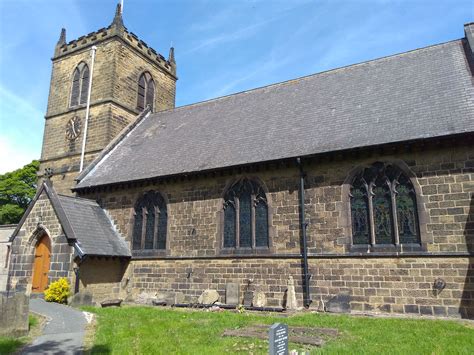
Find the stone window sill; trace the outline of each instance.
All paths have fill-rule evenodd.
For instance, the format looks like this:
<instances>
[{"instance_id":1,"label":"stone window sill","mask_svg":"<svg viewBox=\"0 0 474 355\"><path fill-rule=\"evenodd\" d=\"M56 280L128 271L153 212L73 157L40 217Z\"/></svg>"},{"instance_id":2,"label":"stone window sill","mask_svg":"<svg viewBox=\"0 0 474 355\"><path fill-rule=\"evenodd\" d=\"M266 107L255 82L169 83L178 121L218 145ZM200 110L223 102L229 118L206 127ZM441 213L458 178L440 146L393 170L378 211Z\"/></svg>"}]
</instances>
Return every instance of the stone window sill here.
<instances>
[{"instance_id":1,"label":"stone window sill","mask_svg":"<svg viewBox=\"0 0 474 355\"><path fill-rule=\"evenodd\" d=\"M254 248L224 248L220 249L219 254L220 255L269 255L273 254L273 252L272 248L266 247L258 247Z\"/></svg>"},{"instance_id":2,"label":"stone window sill","mask_svg":"<svg viewBox=\"0 0 474 355\"><path fill-rule=\"evenodd\" d=\"M350 245L349 250L350 253L355 253L359 254L364 253L368 254L373 253L385 253L389 254L394 253L398 253L396 254L407 252L427 252L426 244L410 243L405 244L396 245L392 244L378 244L374 245L366 244Z\"/></svg>"},{"instance_id":3,"label":"stone window sill","mask_svg":"<svg viewBox=\"0 0 474 355\"><path fill-rule=\"evenodd\" d=\"M161 257L168 256L169 254L169 250L165 249L145 249L143 250L132 250L132 258L137 257Z\"/></svg>"}]
</instances>

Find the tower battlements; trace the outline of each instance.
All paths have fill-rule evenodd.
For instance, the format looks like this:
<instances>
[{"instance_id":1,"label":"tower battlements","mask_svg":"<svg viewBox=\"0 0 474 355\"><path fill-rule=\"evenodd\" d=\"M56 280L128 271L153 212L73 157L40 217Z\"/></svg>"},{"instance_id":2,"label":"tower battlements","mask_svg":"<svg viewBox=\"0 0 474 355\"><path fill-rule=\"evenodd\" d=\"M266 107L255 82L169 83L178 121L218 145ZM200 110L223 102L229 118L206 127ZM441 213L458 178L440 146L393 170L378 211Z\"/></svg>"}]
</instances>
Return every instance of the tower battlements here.
<instances>
[{"instance_id":1,"label":"tower battlements","mask_svg":"<svg viewBox=\"0 0 474 355\"><path fill-rule=\"evenodd\" d=\"M111 25L68 42L66 42L66 30L62 29L61 35L54 52L53 61L75 52L80 51L104 41L109 40L113 38L117 38L130 47L156 64L161 68L176 78L176 63L174 57L174 49L170 48L170 54L167 60L164 56L157 52L132 32L129 32L123 23L120 4L118 3L114 19Z\"/></svg>"}]
</instances>

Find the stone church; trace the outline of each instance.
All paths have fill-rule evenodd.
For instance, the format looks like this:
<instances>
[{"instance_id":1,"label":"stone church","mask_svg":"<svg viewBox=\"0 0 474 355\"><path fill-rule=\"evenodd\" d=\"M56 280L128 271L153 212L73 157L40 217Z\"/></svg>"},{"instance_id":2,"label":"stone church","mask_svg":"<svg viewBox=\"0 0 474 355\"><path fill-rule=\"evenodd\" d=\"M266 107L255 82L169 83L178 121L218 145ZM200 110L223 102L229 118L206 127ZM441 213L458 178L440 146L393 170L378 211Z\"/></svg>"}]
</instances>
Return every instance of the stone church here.
<instances>
[{"instance_id":1,"label":"stone church","mask_svg":"<svg viewBox=\"0 0 474 355\"><path fill-rule=\"evenodd\" d=\"M166 59L126 29L119 5L111 25L67 43L64 29L55 48L41 159L41 173L37 193L12 236L8 288L39 294L55 279L67 276L76 292L90 292L96 302L116 298L134 301L143 294L164 295L178 303L194 303L204 290L217 290L220 303L252 305L248 295L253 292L264 296L259 304L274 308L285 307L289 280L294 279L297 306L350 311L398 313L474 318L474 53L474 23L466 24L463 38L198 103L175 108L177 69L173 47Z\"/></svg>"}]
</instances>

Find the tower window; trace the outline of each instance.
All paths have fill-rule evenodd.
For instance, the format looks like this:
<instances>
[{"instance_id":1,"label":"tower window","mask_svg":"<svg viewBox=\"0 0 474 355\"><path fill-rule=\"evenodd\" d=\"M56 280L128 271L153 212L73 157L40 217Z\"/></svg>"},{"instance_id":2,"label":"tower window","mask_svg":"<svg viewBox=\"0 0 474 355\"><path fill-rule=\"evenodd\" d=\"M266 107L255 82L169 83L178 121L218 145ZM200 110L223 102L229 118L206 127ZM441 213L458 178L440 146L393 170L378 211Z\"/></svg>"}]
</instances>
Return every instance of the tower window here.
<instances>
[{"instance_id":1,"label":"tower window","mask_svg":"<svg viewBox=\"0 0 474 355\"><path fill-rule=\"evenodd\" d=\"M165 201L160 193L152 191L149 191L140 198L135 205L134 216L132 250L147 250L166 249L167 221L167 207Z\"/></svg>"},{"instance_id":2,"label":"tower window","mask_svg":"<svg viewBox=\"0 0 474 355\"><path fill-rule=\"evenodd\" d=\"M378 162L360 172L352 181L350 196L353 244L369 244L373 245L380 244L420 244L420 235L415 190L409 178L396 166Z\"/></svg>"},{"instance_id":3,"label":"tower window","mask_svg":"<svg viewBox=\"0 0 474 355\"><path fill-rule=\"evenodd\" d=\"M264 192L262 188L257 182L246 179L242 179L234 184L226 193L224 199L223 248L244 248L269 247L268 208L267 200Z\"/></svg>"},{"instance_id":4,"label":"tower window","mask_svg":"<svg viewBox=\"0 0 474 355\"><path fill-rule=\"evenodd\" d=\"M72 107L76 106L80 104L85 104L87 100L89 84L90 76L89 69L86 63L82 62L74 69L73 75L73 81L72 85L70 106Z\"/></svg>"},{"instance_id":5,"label":"tower window","mask_svg":"<svg viewBox=\"0 0 474 355\"><path fill-rule=\"evenodd\" d=\"M155 85L152 77L150 73L146 72L140 76L138 83L138 90L137 109L141 111L149 104L153 111L154 105Z\"/></svg>"}]
</instances>

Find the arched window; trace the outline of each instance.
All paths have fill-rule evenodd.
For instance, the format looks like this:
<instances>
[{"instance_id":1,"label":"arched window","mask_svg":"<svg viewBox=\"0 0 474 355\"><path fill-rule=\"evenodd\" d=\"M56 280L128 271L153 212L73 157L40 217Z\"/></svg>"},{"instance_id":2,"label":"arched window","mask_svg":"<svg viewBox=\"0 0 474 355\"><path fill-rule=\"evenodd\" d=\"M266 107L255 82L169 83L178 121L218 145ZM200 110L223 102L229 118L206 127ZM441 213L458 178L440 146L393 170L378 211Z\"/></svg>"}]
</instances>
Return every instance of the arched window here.
<instances>
[{"instance_id":1,"label":"arched window","mask_svg":"<svg viewBox=\"0 0 474 355\"><path fill-rule=\"evenodd\" d=\"M152 77L150 73L146 72L140 76L138 83L138 90L137 109L141 111L149 104L152 110L153 110L154 105L155 85Z\"/></svg>"},{"instance_id":2,"label":"arched window","mask_svg":"<svg viewBox=\"0 0 474 355\"><path fill-rule=\"evenodd\" d=\"M141 250L145 249L149 250L158 249L166 249L167 221L167 207L165 201L160 193L152 191L145 194L136 202L134 212L133 238L132 247L133 250Z\"/></svg>"},{"instance_id":3,"label":"arched window","mask_svg":"<svg viewBox=\"0 0 474 355\"><path fill-rule=\"evenodd\" d=\"M224 248L244 248L269 247L268 205L265 194L261 186L253 180L243 179L237 182L226 191L224 198L224 212L223 245Z\"/></svg>"},{"instance_id":4,"label":"arched window","mask_svg":"<svg viewBox=\"0 0 474 355\"><path fill-rule=\"evenodd\" d=\"M362 244L393 244L397 245L402 244L420 243L420 235L415 190L409 178L396 166L378 162L358 173L351 182L350 196L352 231L352 241L353 245Z\"/></svg>"},{"instance_id":5,"label":"arched window","mask_svg":"<svg viewBox=\"0 0 474 355\"><path fill-rule=\"evenodd\" d=\"M85 104L87 100L89 83L90 78L89 69L86 63L82 62L74 69L73 75L73 80L72 85L70 105L71 107L76 106L80 104Z\"/></svg>"}]
</instances>

